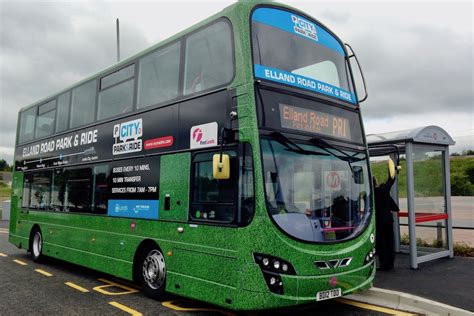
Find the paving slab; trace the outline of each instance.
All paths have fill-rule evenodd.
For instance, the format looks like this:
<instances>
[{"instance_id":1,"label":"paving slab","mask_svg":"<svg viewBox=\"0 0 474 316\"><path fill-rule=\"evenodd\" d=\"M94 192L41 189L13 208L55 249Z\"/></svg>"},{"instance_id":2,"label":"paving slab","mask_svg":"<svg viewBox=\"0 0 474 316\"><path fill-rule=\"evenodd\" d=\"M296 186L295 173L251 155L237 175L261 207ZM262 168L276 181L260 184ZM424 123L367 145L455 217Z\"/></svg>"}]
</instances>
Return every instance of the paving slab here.
<instances>
[{"instance_id":1,"label":"paving slab","mask_svg":"<svg viewBox=\"0 0 474 316\"><path fill-rule=\"evenodd\" d=\"M410 269L410 258L408 254L396 254L395 267L392 271L377 271L374 283L374 287L401 292L418 296L424 298L470 311L474 311L474 258L459 257L449 258L443 258L420 264L417 270Z\"/></svg>"}]
</instances>

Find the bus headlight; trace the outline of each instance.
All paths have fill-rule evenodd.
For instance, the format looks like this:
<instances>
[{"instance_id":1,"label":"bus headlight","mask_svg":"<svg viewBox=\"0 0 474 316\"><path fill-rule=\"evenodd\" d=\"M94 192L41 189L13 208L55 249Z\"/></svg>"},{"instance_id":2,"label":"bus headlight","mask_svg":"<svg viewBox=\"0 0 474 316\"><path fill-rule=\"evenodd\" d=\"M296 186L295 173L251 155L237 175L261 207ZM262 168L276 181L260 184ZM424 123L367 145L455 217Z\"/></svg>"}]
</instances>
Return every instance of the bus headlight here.
<instances>
[{"instance_id":1,"label":"bus headlight","mask_svg":"<svg viewBox=\"0 0 474 316\"><path fill-rule=\"evenodd\" d=\"M275 270L279 270L280 268L280 262L277 260L276 259L273 263L273 265L275 269Z\"/></svg>"},{"instance_id":2,"label":"bus headlight","mask_svg":"<svg viewBox=\"0 0 474 316\"><path fill-rule=\"evenodd\" d=\"M375 248L374 248L370 250L365 257L364 265L374 260L375 256Z\"/></svg>"},{"instance_id":3,"label":"bus headlight","mask_svg":"<svg viewBox=\"0 0 474 316\"><path fill-rule=\"evenodd\" d=\"M281 274L288 274L295 275L296 272L293 266L288 262L280 258L268 255L260 254L254 254L255 261L259 266L263 274L266 283L270 291L277 294L283 294L284 290L282 281Z\"/></svg>"},{"instance_id":4,"label":"bus headlight","mask_svg":"<svg viewBox=\"0 0 474 316\"><path fill-rule=\"evenodd\" d=\"M263 271L263 274L268 287L271 292L278 294L283 294L284 292L282 280L280 275L278 274L266 271Z\"/></svg>"},{"instance_id":5,"label":"bus headlight","mask_svg":"<svg viewBox=\"0 0 474 316\"><path fill-rule=\"evenodd\" d=\"M294 267L288 262L279 258L273 256L261 254L254 254L255 262L259 265L262 270L283 274L288 274L295 275L296 273Z\"/></svg>"}]
</instances>

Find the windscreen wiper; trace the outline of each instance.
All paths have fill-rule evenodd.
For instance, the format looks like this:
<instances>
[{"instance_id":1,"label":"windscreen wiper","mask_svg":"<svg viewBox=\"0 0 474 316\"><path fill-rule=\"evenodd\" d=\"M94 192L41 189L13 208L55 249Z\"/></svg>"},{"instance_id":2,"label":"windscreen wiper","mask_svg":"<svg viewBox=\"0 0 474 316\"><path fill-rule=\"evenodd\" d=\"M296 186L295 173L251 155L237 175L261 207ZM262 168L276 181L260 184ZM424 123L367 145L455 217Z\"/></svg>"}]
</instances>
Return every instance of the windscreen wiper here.
<instances>
[{"instance_id":1,"label":"windscreen wiper","mask_svg":"<svg viewBox=\"0 0 474 316\"><path fill-rule=\"evenodd\" d=\"M355 153L354 155L350 155L336 147L332 145L325 140L320 138L314 137L310 139L310 143L311 142L318 145L322 145L336 151L348 159L349 164L352 162L359 161L363 159L364 158L359 159L354 156L360 153ZM334 154L323 147L322 149L329 153L329 154L334 155ZM344 160L346 159L341 159Z\"/></svg>"},{"instance_id":2,"label":"windscreen wiper","mask_svg":"<svg viewBox=\"0 0 474 316\"><path fill-rule=\"evenodd\" d=\"M341 154L343 155L343 157L337 156L340 159L347 162L351 171L353 179L354 177L355 179L356 170L355 172L353 165L352 167L352 163L358 161L363 160L363 158L355 158L355 154L356 155L360 153L355 153L354 155L350 155L334 146L329 143L323 139L314 137L310 139L311 142L317 145L322 145L336 151ZM332 155L335 153L331 153L328 149L319 146L320 148L329 153ZM342 158L345 157L345 159Z\"/></svg>"},{"instance_id":3,"label":"windscreen wiper","mask_svg":"<svg viewBox=\"0 0 474 316\"><path fill-rule=\"evenodd\" d=\"M280 143L284 145L289 151L295 152L307 155L327 155L321 153L309 150L304 149L289 138L280 132L275 131L270 134L271 137L276 140ZM331 154L330 151L329 154Z\"/></svg>"}]
</instances>

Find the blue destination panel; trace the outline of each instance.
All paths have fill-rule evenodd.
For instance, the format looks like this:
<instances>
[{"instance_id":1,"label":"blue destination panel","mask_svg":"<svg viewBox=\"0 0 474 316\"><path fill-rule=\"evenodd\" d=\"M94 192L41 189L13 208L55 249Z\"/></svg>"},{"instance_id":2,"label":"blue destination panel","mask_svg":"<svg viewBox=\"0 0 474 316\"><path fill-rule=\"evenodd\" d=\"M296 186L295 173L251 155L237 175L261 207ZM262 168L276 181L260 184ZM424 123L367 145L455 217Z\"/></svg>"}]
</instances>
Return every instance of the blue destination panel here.
<instances>
[{"instance_id":1,"label":"blue destination panel","mask_svg":"<svg viewBox=\"0 0 474 316\"><path fill-rule=\"evenodd\" d=\"M255 74L256 77L301 88L333 97L355 104L355 96L350 92L329 84L310 78L285 71L257 64L254 64Z\"/></svg>"},{"instance_id":2,"label":"blue destination panel","mask_svg":"<svg viewBox=\"0 0 474 316\"><path fill-rule=\"evenodd\" d=\"M158 219L159 200L109 200L108 205L108 216L125 217L147 219Z\"/></svg>"},{"instance_id":3,"label":"blue destination panel","mask_svg":"<svg viewBox=\"0 0 474 316\"><path fill-rule=\"evenodd\" d=\"M345 57L344 51L339 42L328 32L316 24L296 14L287 11L270 8L259 8L254 11L252 18L253 21L269 25L293 34L296 34L310 40L327 47Z\"/></svg>"}]
</instances>

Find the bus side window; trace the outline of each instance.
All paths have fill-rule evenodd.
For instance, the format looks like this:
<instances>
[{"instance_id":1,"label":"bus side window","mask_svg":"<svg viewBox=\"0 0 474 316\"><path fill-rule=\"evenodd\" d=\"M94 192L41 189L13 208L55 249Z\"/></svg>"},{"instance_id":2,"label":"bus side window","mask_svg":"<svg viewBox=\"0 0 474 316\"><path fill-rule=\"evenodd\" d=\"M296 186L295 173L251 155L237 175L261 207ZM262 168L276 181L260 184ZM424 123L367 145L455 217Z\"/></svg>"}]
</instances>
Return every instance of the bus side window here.
<instances>
[{"instance_id":1,"label":"bus side window","mask_svg":"<svg viewBox=\"0 0 474 316\"><path fill-rule=\"evenodd\" d=\"M193 157L192 180L192 192L190 220L227 223L234 223L236 220L236 213L237 207L236 198L238 190L237 179L237 162L236 153L232 151L224 152L230 155L231 159L231 179L221 180L214 179L213 175L212 158L215 152L209 152L197 154Z\"/></svg>"},{"instance_id":2,"label":"bus side window","mask_svg":"<svg viewBox=\"0 0 474 316\"><path fill-rule=\"evenodd\" d=\"M96 80L92 80L77 87L72 90L72 101L70 115L70 128L74 128L91 123L94 121L95 112L96 86L97 85Z\"/></svg>"},{"instance_id":3,"label":"bus side window","mask_svg":"<svg viewBox=\"0 0 474 316\"><path fill-rule=\"evenodd\" d=\"M60 132L65 130L68 129L69 124L70 100L71 94L70 92L66 92L58 97L57 109L56 128L56 132Z\"/></svg>"},{"instance_id":4,"label":"bus side window","mask_svg":"<svg viewBox=\"0 0 474 316\"><path fill-rule=\"evenodd\" d=\"M180 54L181 41L162 48L142 58L139 62L139 69L137 105L139 109L165 102L177 98L179 90L179 82Z\"/></svg>"},{"instance_id":5,"label":"bus side window","mask_svg":"<svg viewBox=\"0 0 474 316\"><path fill-rule=\"evenodd\" d=\"M53 173L53 177L51 193L51 202L50 209L54 211L63 211L64 201L65 178L65 173L63 169L55 169Z\"/></svg>"},{"instance_id":6,"label":"bus side window","mask_svg":"<svg viewBox=\"0 0 474 316\"><path fill-rule=\"evenodd\" d=\"M100 89L98 103L98 108L97 119L100 120L124 114L132 111L133 104L135 64L132 64L100 79Z\"/></svg>"},{"instance_id":7,"label":"bus side window","mask_svg":"<svg viewBox=\"0 0 474 316\"><path fill-rule=\"evenodd\" d=\"M29 109L22 112L21 111L20 117L19 142L20 143L30 141L34 139L35 123L35 119L37 111L37 107L34 107Z\"/></svg>"},{"instance_id":8,"label":"bus side window","mask_svg":"<svg viewBox=\"0 0 474 316\"><path fill-rule=\"evenodd\" d=\"M40 209L44 210L49 208L51 197L51 171L42 171L40 172L34 172L32 175L31 187L30 192L30 202L29 207L31 208Z\"/></svg>"},{"instance_id":9,"label":"bus side window","mask_svg":"<svg viewBox=\"0 0 474 316\"><path fill-rule=\"evenodd\" d=\"M223 85L232 79L234 70L233 49L231 30L230 24L225 21L221 20L191 35L186 38L185 76L184 87L184 94L187 95L211 89Z\"/></svg>"},{"instance_id":10,"label":"bus side window","mask_svg":"<svg viewBox=\"0 0 474 316\"><path fill-rule=\"evenodd\" d=\"M43 137L48 136L54 133L55 128L56 110L56 98L38 107L38 116L36 116L36 123L35 138L39 138Z\"/></svg>"},{"instance_id":11,"label":"bus side window","mask_svg":"<svg viewBox=\"0 0 474 316\"><path fill-rule=\"evenodd\" d=\"M109 170L109 165L100 165L94 167L94 184L93 207L93 213L98 214L107 214L108 202L108 192Z\"/></svg>"},{"instance_id":12,"label":"bus side window","mask_svg":"<svg viewBox=\"0 0 474 316\"><path fill-rule=\"evenodd\" d=\"M75 212L86 213L90 212L91 207L92 203L92 189L93 181L92 168L88 167L89 168L80 168L67 170L66 174L67 176L67 180L65 188L64 207L66 212Z\"/></svg>"},{"instance_id":13,"label":"bus side window","mask_svg":"<svg viewBox=\"0 0 474 316\"><path fill-rule=\"evenodd\" d=\"M30 173L25 173L24 176L23 188L22 197L22 206L23 208L27 208L29 207L30 199L30 195L32 178L32 174Z\"/></svg>"}]
</instances>

